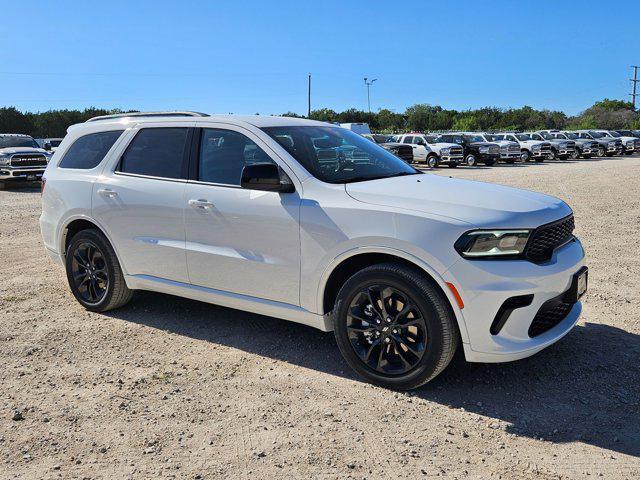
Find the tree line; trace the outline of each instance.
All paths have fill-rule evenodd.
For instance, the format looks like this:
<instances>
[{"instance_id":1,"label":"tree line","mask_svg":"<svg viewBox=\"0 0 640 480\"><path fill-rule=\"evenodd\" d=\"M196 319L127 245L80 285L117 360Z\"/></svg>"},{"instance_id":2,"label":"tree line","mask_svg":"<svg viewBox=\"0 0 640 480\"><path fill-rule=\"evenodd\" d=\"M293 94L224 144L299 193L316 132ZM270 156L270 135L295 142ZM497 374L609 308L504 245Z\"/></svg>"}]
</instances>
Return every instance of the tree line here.
<instances>
[{"instance_id":1,"label":"tree line","mask_svg":"<svg viewBox=\"0 0 640 480\"><path fill-rule=\"evenodd\" d=\"M387 108L371 113L353 108L340 112L325 108L312 110L310 118L323 121L340 123L367 122L373 131L392 133L407 131L440 131L445 130L478 131L510 130L521 131L545 129L585 129L592 128L615 129L640 129L640 113L634 109L632 103L623 101L605 99L596 103L576 116L568 116L560 111L538 110L528 106L517 108L503 109L492 107L460 111L427 104L417 104L409 107L402 113L393 112ZM22 112L13 107L0 108L0 133L19 133L31 135L35 138L63 137L70 125L83 122L92 117L123 112L123 110L111 109L88 108L83 110L51 110L43 112ZM293 112L285 112L284 116L303 117Z\"/></svg>"}]
</instances>

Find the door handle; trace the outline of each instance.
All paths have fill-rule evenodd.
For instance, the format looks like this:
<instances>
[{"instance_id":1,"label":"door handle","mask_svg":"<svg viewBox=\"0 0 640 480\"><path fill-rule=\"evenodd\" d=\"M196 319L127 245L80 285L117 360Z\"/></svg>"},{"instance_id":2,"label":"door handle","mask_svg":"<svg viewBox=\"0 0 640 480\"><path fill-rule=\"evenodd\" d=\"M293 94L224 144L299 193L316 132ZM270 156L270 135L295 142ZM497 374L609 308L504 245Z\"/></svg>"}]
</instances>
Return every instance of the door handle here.
<instances>
[{"instance_id":1,"label":"door handle","mask_svg":"<svg viewBox=\"0 0 640 480\"><path fill-rule=\"evenodd\" d=\"M100 189L96 192L100 195L109 198L114 198L118 196L117 192L114 191L109 189Z\"/></svg>"},{"instance_id":2,"label":"door handle","mask_svg":"<svg viewBox=\"0 0 640 480\"><path fill-rule=\"evenodd\" d=\"M188 203L191 207L201 209L208 209L214 207L213 203L209 202L208 200L202 199L192 199L188 201Z\"/></svg>"}]
</instances>

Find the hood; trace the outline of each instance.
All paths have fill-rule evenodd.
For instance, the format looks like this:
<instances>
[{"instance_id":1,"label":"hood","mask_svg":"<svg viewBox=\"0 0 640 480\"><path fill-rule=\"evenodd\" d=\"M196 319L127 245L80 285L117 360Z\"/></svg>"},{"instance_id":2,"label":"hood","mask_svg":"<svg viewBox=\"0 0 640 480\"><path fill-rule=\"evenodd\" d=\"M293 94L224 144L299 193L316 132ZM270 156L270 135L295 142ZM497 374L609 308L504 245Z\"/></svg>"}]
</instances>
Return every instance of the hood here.
<instances>
[{"instance_id":1,"label":"hood","mask_svg":"<svg viewBox=\"0 0 640 480\"><path fill-rule=\"evenodd\" d=\"M507 140L500 140L493 142L497 144L501 147L510 146L519 146L519 144L515 142Z\"/></svg>"},{"instance_id":2,"label":"hood","mask_svg":"<svg viewBox=\"0 0 640 480\"><path fill-rule=\"evenodd\" d=\"M435 142L437 143L429 143L429 145L437 148L438 149L448 148L455 147L459 147L461 146L455 143L439 142Z\"/></svg>"},{"instance_id":3,"label":"hood","mask_svg":"<svg viewBox=\"0 0 640 480\"><path fill-rule=\"evenodd\" d=\"M458 220L479 228L533 228L563 218L571 213L570 207L560 199L531 191L482 182L459 179L432 174L422 174L346 184L346 191L353 199L370 204L391 207L407 212L416 211L435 216L445 217Z\"/></svg>"},{"instance_id":4,"label":"hood","mask_svg":"<svg viewBox=\"0 0 640 480\"><path fill-rule=\"evenodd\" d=\"M470 142L468 145L476 147L482 147L486 146L488 147L495 146L499 146L497 142L487 142L483 141L481 142Z\"/></svg>"},{"instance_id":5,"label":"hood","mask_svg":"<svg viewBox=\"0 0 640 480\"><path fill-rule=\"evenodd\" d=\"M43 154L48 157L49 152L45 150L40 148L26 147L7 147L5 148L0 148L0 154L6 155L23 154Z\"/></svg>"}]
</instances>

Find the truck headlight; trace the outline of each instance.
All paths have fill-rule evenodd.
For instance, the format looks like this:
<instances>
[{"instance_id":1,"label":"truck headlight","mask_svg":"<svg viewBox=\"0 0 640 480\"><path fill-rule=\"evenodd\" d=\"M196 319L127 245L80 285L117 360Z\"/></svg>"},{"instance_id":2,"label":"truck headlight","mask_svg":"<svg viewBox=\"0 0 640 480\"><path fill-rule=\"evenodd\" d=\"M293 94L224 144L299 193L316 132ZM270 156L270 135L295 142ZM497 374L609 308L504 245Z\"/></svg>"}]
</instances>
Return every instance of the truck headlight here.
<instances>
[{"instance_id":1,"label":"truck headlight","mask_svg":"<svg viewBox=\"0 0 640 480\"><path fill-rule=\"evenodd\" d=\"M479 148L479 152L482 153L489 153L490 149L490 147L488 146L482 146Z\"/></svg>"},{"instance_id":2,"label":"truck headlight","mask_svg":"<svg viewBox=\"0 0 640 480\"><path fill-rule=\"evenodd\" d=\"M10 156L0 155L0 165L8 165L10 162Z\"/></svg>"},{"instance_id":3,"label":"truck headlight","mask_svg":"<svg viewBox=\"0 0 640 480\"><path fill-rule=\"evenodd\" d=\"M454 247L459 254L466 258L492 258L490 257L512 258L522 256L525 250L531 231L527 229L521 229L517 230L475 230L467 232L456 241Z\"/></svg>"},{"instance_id":4,"label":"truck headlight","mask_svg":"<svg viewBox=\"0 0 640 480\"><path fill-rule=\"evenodd\" d=\"M448 155L450 152L450 148L445 148L441 149L441 154Z\"/></svg>"},{"instance_id":5,"label":"truck headlight","mask_svg":"<svg viewBox=\"0 0 640 480\"><path fill-rule=\"evenodd\" d=\"M532 149L535 150L539 150L541 149L541 145L533 145Z\"/></svg>"}]
</instances>

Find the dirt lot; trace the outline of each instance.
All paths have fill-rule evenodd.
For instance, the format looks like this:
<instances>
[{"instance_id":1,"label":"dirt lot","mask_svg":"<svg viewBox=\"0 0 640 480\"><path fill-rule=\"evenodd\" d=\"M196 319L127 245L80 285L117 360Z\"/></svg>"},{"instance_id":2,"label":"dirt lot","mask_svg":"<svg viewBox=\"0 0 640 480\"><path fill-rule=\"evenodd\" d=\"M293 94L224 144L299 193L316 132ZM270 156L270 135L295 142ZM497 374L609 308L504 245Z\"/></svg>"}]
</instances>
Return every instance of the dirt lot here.
<instances>
[{"instance_id":1,"label":"dirt lot","mask_svg":"<svg viewBox=\"0 0 640 480\"><path fill-rule=\"evenodd\" d=\"M459 357L436 381L410 394L395 393L360 382L342 361L332 335L287 322L158 294L139 293L131 305L107 315L87 313L71 297L62 268L52 264L45 255L38 231L39 193L31 187L0 191L0 457L0 478L430 478L638 478L640 471L640 265L638 234L640 227L640 157L537 165L442 169L436 173L523 187L555 195L572 204L591 270L589 289L581 322L565 339L530 359L503 365L467 364Z\"/></svg>"}]
</instances>

